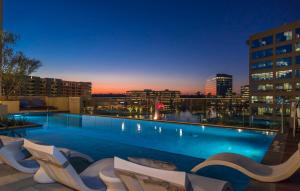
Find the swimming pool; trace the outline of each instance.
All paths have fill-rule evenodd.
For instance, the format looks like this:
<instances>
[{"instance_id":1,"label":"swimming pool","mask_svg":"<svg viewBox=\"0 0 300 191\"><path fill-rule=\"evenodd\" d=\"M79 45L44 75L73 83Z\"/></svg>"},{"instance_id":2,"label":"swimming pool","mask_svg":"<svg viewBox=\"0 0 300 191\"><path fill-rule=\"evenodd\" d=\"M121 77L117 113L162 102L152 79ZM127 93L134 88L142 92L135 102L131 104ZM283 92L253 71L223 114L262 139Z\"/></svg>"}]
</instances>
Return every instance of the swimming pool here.
<instances>
[{"instance_id":1,"label":"swimming pool","mask_svg":"<svg viewBox=\"0 0 300 191\"><path fill-rule=\"evenodd\" d=\"M37 140L49 144L53 144L57 146L70 148L82 152L91 156L95 159L99 159L107 157L117 156L125 158L129 156L146 157L155 159L171 161L177 165L180 170L189 171L194 165L215 154L222 152L231 152L245 155L259 162L261 161L265 154L276 133L232 129L171 123L103 117L97 116L79 115L60 113L45 113L31 114L29 113L22 116L28 121L44 125L40 128L24 129L17 132L27 138ZM239 173L225 168L217 167L209 167L200 171L199 174L230 181L234 186L236 190L242 190L249 180L244 176L236 180Z\"/></svg>"}]
</instances>

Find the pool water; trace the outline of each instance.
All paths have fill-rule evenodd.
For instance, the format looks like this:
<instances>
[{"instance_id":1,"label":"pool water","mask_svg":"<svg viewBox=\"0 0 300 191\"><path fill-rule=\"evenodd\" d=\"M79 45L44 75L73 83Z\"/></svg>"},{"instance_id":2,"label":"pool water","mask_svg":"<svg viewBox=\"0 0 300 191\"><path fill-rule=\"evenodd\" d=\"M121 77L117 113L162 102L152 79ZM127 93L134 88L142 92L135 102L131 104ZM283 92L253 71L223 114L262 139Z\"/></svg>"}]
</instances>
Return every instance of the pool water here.
<instances>
[{"instance_id":1,"label":"pool water","mask_svg":"<svg viewBox=\"0 0 300 191\"><path fill-rule=\"evenodd\" d=\"M258 162L262 160L276 133L232 129L182 124L167 123L151 121L136 120L95 116L67 114L61 113L46 113L32 114L28 113L21 117L31 122L42 124L42 128L34 128L19 130L17 133L27 138L40 141L44 143L51 144L61 147L65 147L73 149L89 155L96 159L117 156L124 158L129 156L146 157L161 160L166 160L175 163L180 170L188 171L198 163L217 153L226 152L238 153L249 157ZM202 175L230 181L236 190L243 190L249 181L249 179L238 172L224 167L207 167L198 172Z\"/></svg>"}]
</instances>

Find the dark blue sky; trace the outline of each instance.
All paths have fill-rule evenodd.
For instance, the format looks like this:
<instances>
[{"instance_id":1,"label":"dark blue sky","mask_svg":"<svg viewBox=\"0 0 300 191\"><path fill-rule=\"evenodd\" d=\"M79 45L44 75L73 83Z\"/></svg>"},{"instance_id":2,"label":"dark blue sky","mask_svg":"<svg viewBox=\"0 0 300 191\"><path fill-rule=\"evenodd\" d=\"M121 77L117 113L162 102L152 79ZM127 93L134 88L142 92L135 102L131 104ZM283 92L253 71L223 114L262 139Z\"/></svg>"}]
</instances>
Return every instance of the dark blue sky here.
<instances>
[{"instance_id":1,"label":"dark blue sky","mask_svg":"<svg viewBox=\"0 0 300 191\"><path fill-rule=\"evenodd\" d=\"M206 78L217 73L228 73L234 75L234 81L235 91L239 90L239 86L248 83L248 49L245 42L251 34L258 32L300 19L300 0L266 0L248 1L238 0L216 1L184 0L178 1L172 0L4 0L4 26L5 30L19 34L21 38L16 49L24 51L27 55L42 60L43 66L35 75L46 77L55 77L70 80L93 81L93 92L123 92L129 89L141 89L145 88L162 89L168 88L181 90L188 93L202 90Z\"/></svg>"}]
</instances>

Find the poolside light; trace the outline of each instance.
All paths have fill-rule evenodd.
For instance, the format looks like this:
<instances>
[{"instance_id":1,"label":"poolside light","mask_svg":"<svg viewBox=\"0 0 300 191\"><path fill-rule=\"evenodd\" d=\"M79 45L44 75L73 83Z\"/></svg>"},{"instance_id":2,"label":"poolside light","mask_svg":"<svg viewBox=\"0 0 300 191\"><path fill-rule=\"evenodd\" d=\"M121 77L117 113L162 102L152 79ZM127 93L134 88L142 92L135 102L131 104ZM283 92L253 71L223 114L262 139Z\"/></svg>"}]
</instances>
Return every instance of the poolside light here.
<instances>
[{"instance_id":1,"label":"poolside light","mask_svg":"<svg viewBox=\"0 0 300 191\"><path fill-rule=\"evenodd\" d=\"M242 131L242 129L238 129L238 132L241 133Z\"/></svg>"}]
</instances>

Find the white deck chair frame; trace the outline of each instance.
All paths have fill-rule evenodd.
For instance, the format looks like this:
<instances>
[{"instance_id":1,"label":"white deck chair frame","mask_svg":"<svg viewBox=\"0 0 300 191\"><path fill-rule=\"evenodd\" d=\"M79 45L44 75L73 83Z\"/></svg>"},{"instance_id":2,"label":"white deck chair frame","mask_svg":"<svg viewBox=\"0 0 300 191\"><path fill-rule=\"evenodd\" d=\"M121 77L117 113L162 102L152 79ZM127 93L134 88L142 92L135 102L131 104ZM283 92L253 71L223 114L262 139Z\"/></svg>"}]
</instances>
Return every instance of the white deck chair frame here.
<instances>
[{"instance_id":1,"label":"white deck chair frame","mask_svg":"<svg viewBox=\"0 0 300 191\"><path fill-rule=\"evenodd\" d=\"M52 146L39 145L29 141L25 139L24 146L33 156L37 160L40 165L40 168L34 176L34 181L41 183L49 183L58 182L76 190L83 191L105 191L106 187L99 177L99 173L101 169L106 168L113 167L113 159L103 159L94 163L79 175L65 157L56 147Z\"/></svg>"},{"instance_id":2,"label":"white deck chair frame","mask_svg":"<svg viewBox=\"0 0 300 191\"><path fill-rule=\"evenodd\" d=\"M209 158L203 162L194 167L191 171L196 172L201 169L208 166L217 165L226 166L234 169L239 171L253 179L263 182L278 182L287 179L295 173L300 167L300 142L298 145L298 149L288 160L281 164L271 166L258 163L251 159L244 156L238 154L228 153L224 153L218 154Z\"/></svg>"},{"instance_id":3,"label":"white deck chair frame","mask_svg":"<svg viewBox=\"0 0 300 191\"><path fill-rule=\"evenodd\" d=\"M16 138L4 136L0 136L0 163L4 163L12 167L21 172L28 173L35 173L39 168L39 167L38 163L31 158L26 158L27 156L23 151L23 147L24 139L22 138ZM68 159L78 157L86 160L90 162L94 162L92 158L86 155L76 151L71 150L64 148L59 148L59 149Z\"/></svg>"},{"instance_id":4,"label":"white deck chair frame","mask_svg":"<svg viewBox=\"0 0 300 191\"><path fill-rule=\"evenodd\" d=\"M231 185L228 182L216 179L195 175L187 173L180 171L175 171L159 169L144 166L137 164L115 157L114 160L114 167L118 175L127 187L127 190L134 191L166 191L173 190L184 191L188 191L192 189L194 191L231 191L232 189Z\"/></svg>"}]
</instances>

